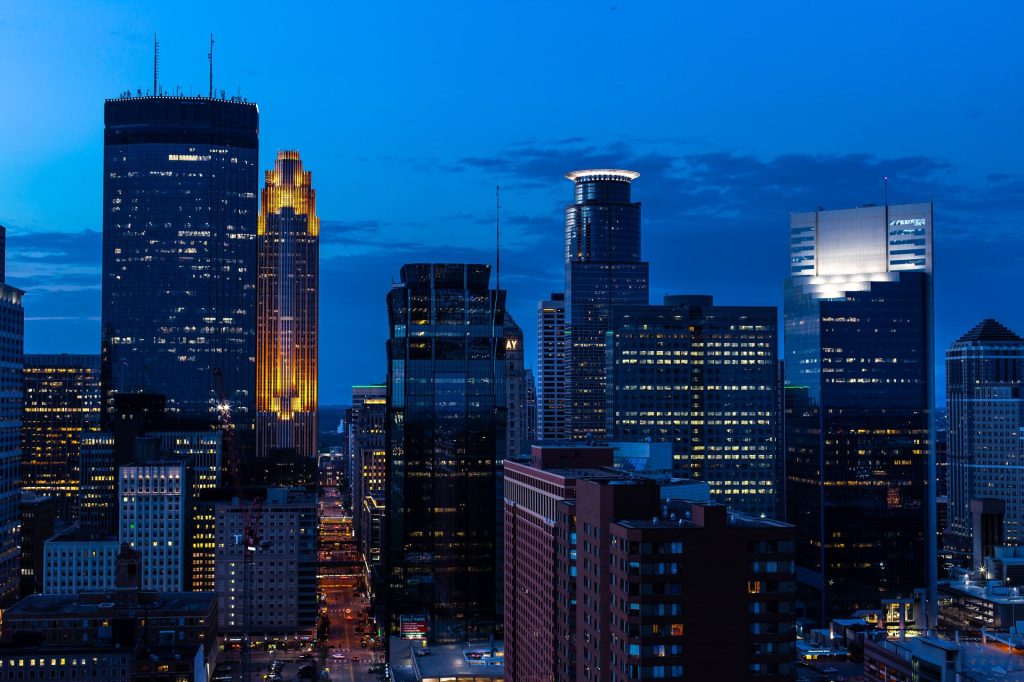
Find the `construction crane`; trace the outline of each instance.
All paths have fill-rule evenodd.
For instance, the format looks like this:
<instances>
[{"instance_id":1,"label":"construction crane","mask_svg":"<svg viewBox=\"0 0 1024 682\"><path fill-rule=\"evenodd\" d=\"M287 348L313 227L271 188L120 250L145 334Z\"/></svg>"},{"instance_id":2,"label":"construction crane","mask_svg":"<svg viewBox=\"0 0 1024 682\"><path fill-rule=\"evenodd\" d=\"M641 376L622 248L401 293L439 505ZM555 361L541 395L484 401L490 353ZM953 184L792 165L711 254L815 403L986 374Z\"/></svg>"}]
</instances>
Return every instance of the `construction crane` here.
<instances>
[{"instance_id":1,"label":"construction crane","mask_svg":"<svg viewBox=\"0 0 1024 682\"><path fill-rule=\"evenodd\" d=\"M235 486L236 497L243 514L243 532L240 538L236 538L236 543L241 544L243 554L242 619L241 647L239 673L239 681L244 682L251 682L251 650L250 646L252 619L253 587L253 571L256 551L261 547L260 529L262 514L262 500L258 497L253 500L249 508L245 509L243 499L243 486L235 436L235 428L230 402L227 398L222 371L218 368L214 368L214 376L216 381L218 418L222 431L223 450L226 454L230 473Z\"/></svg>"}]
</instances>

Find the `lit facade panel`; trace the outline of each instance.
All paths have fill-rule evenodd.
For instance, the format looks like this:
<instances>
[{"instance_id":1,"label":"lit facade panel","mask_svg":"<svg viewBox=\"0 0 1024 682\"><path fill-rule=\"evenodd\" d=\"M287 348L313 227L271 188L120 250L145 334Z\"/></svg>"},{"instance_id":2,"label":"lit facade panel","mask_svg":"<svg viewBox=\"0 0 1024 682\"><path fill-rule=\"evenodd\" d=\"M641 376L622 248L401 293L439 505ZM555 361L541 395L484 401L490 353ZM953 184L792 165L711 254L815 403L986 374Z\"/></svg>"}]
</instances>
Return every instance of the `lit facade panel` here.
<instances>
[{"instance_id":1,"label":"lit facade panel","mask_svg":"<svg viewBox=\"0 0 1024 682\"><path fill-rule=\"evenodd\" d=\"M648 303L649 267L641 258L640 203L631 201L630 182L638 176L636 172L608 169L569 172L566 177L574 182L574 202L565 207L565 297L569 368L568 374L570 434L573 439L601 438L605 435L606 421L604 336L609 329L612 306L623 304L644 304Z\"/></svg>"},{"instance_id":2,"label":"lit facade panel","mask_svg":"<svg viewBox=\"0 0 1024 682\"><path fill-rule=\"evenodd\" d=\"M669 296L661 306L617 306L613 313L612 332L607 336L608 364L608 430L617 440L667 442L673 443L673 470L676 475L707 481L713 499L746 514L776 518L779 482L777 476L778 439L777 310L773 307L716 306L710 296Z\"/></svg>"},{"instance_id":3,"label":"lit facade panel","mask_svg":"<svg viewBox=\"0 0 1024 682\"><path fill-rule=\"evenodd\" d=\"M259 456L268 456L276 448L292 448L299 456L315 456L317 448L317 396L319 219L316 214L315 191L311 185L311 173L304 170L297 151L283 151L278 154L274 170L267 172L258 227L257 334L257 450Z\"/></svg>"},{"instance_id":4,"label":"lit facade panel","mask_svg":"<svg viewBox=\"0 0 1024 682\"><path fill-rule=\"evenodd\" d=\"M27 354L24 367L24 405L21 434L21 489L55 498L57 519L70 523L78 519L80 471L80 438L82 433L99 430L101 406L100 359L99 355L43 355Z\"/></svg>"},{"instance_id":5,"label":"lit facade panel","mask_svg":"<svg viewBox=\"0 0 1024 682\"><path fill-rule=\"evenodd\" d=\"M932 441L933 397L933 309L931 249L932 210L930 203L794 214L791 223L792 275L785 284L786 519L797 526L797 574L808 615L824 618L878 606L884 597L913 594L915 589L932 589L936 580L934 454ZM814 242L796 242L796 235L815 234ZM796 262L797 252L810 259ZM897 244L908 239L923 244Z\"/></svg>"},{"instance_id":6,"label":"lit facade panel","mask_svg":"<svg viewBox=\"0 0 1024 682\"><path fill-rule=\"evenodd\" d=\"M256 240L258 170L258 110L254 103L193 97L160 97L108 99L105 109L102 324L104 397L109 410L115 393L147 392L165 395L170 415L214 421L218 390L215 372L219 371L238 426L252 425L255 394Z\"/></svg>"}]
</instances>

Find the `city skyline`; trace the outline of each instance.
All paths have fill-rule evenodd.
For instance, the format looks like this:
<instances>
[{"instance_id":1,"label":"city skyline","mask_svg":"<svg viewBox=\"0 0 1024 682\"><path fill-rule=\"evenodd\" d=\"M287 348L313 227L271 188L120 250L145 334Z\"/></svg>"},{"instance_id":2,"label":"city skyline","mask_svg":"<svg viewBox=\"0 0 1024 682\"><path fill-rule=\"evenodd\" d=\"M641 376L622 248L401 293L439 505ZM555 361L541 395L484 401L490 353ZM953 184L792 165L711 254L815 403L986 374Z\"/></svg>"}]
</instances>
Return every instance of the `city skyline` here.
<instances>
[{"instance_id":1,"label":"city skyline","mask_svg":"<svg viewBox=\"0 0 1024 682\"><path fill-rule=\"evenodd\" d=\"M579 17L595 41L616 48L588 52L589 66L575 64L555 27L581 6L538 10L465 9L454 24L414 9L392 18L363 7L344 11L346 48L338 53L330 40L311 40L309 63L324 65L281 81L279 66L252 62L244 37L256 18L213 8L200 15L154 8L138 11L98 3L45 19L27 6L7 19L9 40L0 53L21 66L11 82L13 96L38 100L31 114L6 110L6 122L20 131L9 150L24 167L0 189L0 223L9 226L9 280L26 295L26 352L96 353L99 349L102 101L151 82L152 33L161 34L161 81L170 92L206 94L207 40L216 34L214 89L241 94L261 106L261 171L279 148L298 148L319 177L324 247L322 313L324 339L339 338L342 352L324 355L320 384L323 405L345 403L352 384L382 381L383 344L388 324L379 302L403 263L415 261L493 262L494 185L502 185L502 276L514 317L531 321L537 301L560 289L564 172L587 166L637 169L634 200L644 203L644 259L652 262L651 301L667 293L705 293L727 304L781 305L789 212L882 203L882 178L888 175L890 202L936 202L936 347L944 348L981 317L997 317L1013 329L1024 328L1024 313L1010 301L1022 236L1016 232L1021 142L1009 133L1024 99L1012 86L1020 71L1020 46L999 36L1016 22L988 17L989 8L917 17L907 7L886 11L892 34L872 35L873 11L819 10L798 15L754 9L728 20L716 9L596 7ZM796 48L779 49L812 27L829 33L813 65ZM607 94L597 83L646 94L612 108L598 106ZM287 98L310 86L318 88L324 105L300 112ZM534 365L536 343L534 325L524 324L528 365ZM100 38L71 32L85 21L110 30ZM529 49L511 40L517 26L534 38ZM970 50L971 38L984 30L987 51ZM366 334L347 334L350 319L360 319ZM53 187L61 187L62 201L49 201ZM496 17L508 19L506 28L490 28ZM940 361L935 386L945 385ZM581 86L562 93L566 80Z\"/></svg>"}]
</instances>

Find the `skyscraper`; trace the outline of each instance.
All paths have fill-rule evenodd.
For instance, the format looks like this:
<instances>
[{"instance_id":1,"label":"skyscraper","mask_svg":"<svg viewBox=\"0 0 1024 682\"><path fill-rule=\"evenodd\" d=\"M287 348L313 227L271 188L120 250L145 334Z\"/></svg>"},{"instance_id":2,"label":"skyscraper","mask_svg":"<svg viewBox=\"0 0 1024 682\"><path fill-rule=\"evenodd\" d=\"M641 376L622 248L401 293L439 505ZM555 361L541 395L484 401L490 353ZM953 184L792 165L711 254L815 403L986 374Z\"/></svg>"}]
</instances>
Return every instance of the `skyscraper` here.
<instances>
[{"instance_id":1,"label":"skyscraper","mask_svg":"<svg viewBox=\"0 0 1024 682\"><path fill-rule=\"evenodd\" d=\"M564 293L552 293L549 299L541 301L538 305L537 334L538 343L537 354L537 439L543 441L566 440L570 438L570 404L569 385L568 338L566 334L566 318L565 297Z\"/></svg>"},{"instance_id":2,"label":"skyscraper","mask_svg":"<svg viewBox=\"0 0 1024 682\"><path fill-rule=\"evenodd\" d=\"M401 269L401 283L393 287L387 297L390 325L387 384L389 473L387 506L390 627L395 632L403 622L417 628L425 625L433 641L453 641L492 634L496 625L499 510L498 471L506 451L505 338L505 291L489 289L489 266L469 264L409 264Z\"/></svg>"},{"instance_id":3,"label":"skyscraper","mask_svg":"<svg viewBox=\"0 0 1024 682\"><path fill-rule=\"evenodd\" d=\"M510 314L506 314L505 334L506 396L507 415L506 456L525 454L529 447L529 421L527 374L524 365L524 338L522 330L512 318Z\"/></svg>"},{"instance_id":4,"label":"skyscraper","mask_svg":"<svg viewBox=\"0 0 1024 682\"><path fill-rule=\"evenodd\" d=\"M385 428L387 419L386 385L352 386L352 405L347 426L351 468L349 476L352 490L353 527L365 559L372 570L378 568L382 550L381 525L386 495L387 457Z\"/></svg>"},{"instance_id":5,"label":"skyscraper","mask_svg":"<svg viewBox=\"0 0 1024 682\"><path fill-rule=\"evenodd\" d=\"M19 504L20 498L19 479L20 442L23 398L22 385L24 334L24 309L22 303L24 292L11 286L0 279L0 605L17 598L20 590L19 529L20 521ZM0 225L0 264L5 263L6 229ZM5 271L0 265L0 276Z\"/></svg>"},{"instance_id":6,"label":"skyscraper","mask_svg":"<svg viewBox=\"0 0 1024 682\"><path fill-rule=\"evenodd\" d=\"M258 109L253 103L196 97L145 96L108 100L105 106L102 331L103 390L107 415L113 409L112 394L146 392L165 395L169 414L212 421L219 392L214 372L219 371L238 426L252 425L255 385L257 171L258 167Z\"/></svg>"},{"instance_id":7,"label":"skyscraper","mask_svg":"<svg viewBox=\"0 0 1024 682\"><path fill-rule=\"evenodd\" d=\"M776 513L777 469L777 310L773 307L715 305L711 296L667 296L664 305L615 306L607 339L608 349L607 389L609 434L622 441L665 441L673 443L673 472L708 482L714 500L735 510L757 516L774 517Z\"/></svg>"},{"instance_id":8,"label":"skyscraper","mask_svg":"<svg viewBox=\"0 0 1024 682\"><path fill-rule=\"evenodd\" d=\"M267 171L258 226L258 236L257 443L257 456L268 457L273 449L289 449L301 457L314 457L317 450L317 397L319 220L316 214L316 196L311 184L311 172L305 171L297 151L279 151L273 171Z\"/></svg>"},{"instance_id":9,"label":"skyscraper","mask_svg":"<svg viewBox=\"0 0 1024 682\"><path fill-rule=\"evenodd\" d=\"M785 323L787 520L797 526L797 576L808 613L824 618L848 614L857 608L877 608L884 597L910 597L917 588L934 589L936 552L934 529L935 490L931 430L933 403L932 204L914 204L793 214L791 221L791 275L785 285Z\"/></svg>"},{"instance_id":10,"label":"skyscraper","mask_svg":"<svg viewBox=\"0 0 1024 682\"><path fill-rule=\"evenodd\" d=\"M972 521L971 504L972 500L995 499L1003 503L1003 541L1010 545L1024 545L1024 504L1021 497L1024 490L1024 339L994 319L985 319L953 343L946 353L946 391L948 414L949 525L947 534L951 542L951 549L962 555L972 551Z\"/></svg>"},{"instance_id":11,"label":"skyscraper","mask_svg":"<svg viewBox=\"0 0 1024 682\"><path fill-rule=\"evenodd\" d=\"M100 359L95 355L30 355L25 355L24 376L24 408L21 433L21 489L50 497L55 501L57 519L70 523L77 520L80 474L80 438L82 433L98 430L101 410Z\"/></svg>"},{"instance_id":12,"label":"skyscraper","mask_svg":"<svg viewBox=\"0 0 1024 682\"><path fill-rule=\"evenodd\" d=\"M565 176L574 183L574 202L565 207L566 328L569 344L569 373L571 437L575 439L601 438L606 432L605 367L605 334L609 330L612 306L623 304L646 304L648 300L648 264L641 260L640 203L632 202L630 194L631 182L639 176L637 172L611 169L596 169L570 172Z\"/></svg>"}]
</instances>

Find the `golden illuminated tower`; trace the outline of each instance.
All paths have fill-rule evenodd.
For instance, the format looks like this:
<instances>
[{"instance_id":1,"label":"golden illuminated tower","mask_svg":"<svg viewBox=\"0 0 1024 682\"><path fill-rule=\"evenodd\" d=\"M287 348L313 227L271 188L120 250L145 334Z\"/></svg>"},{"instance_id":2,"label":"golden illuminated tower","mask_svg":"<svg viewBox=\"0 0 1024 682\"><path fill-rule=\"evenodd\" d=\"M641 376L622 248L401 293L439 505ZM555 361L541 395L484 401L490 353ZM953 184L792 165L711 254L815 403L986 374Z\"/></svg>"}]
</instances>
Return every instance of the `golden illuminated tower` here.
<instances>
[{"instance_id":1,"label":"golden illuminated tower","mask_svg":"<svg viewBox=\"0 0 1024 682\"><path fill-rule=\"evenodd\" d=\"M267 171L258 223L257 340L257 456L270 456L274 449L289 449L301 456L314 456L317 450L318 290L319 223L315 208L315 192L311 186L311 172L304 171L297 151L279 151L274 170Z\"/></svg>"}]
</instances>

